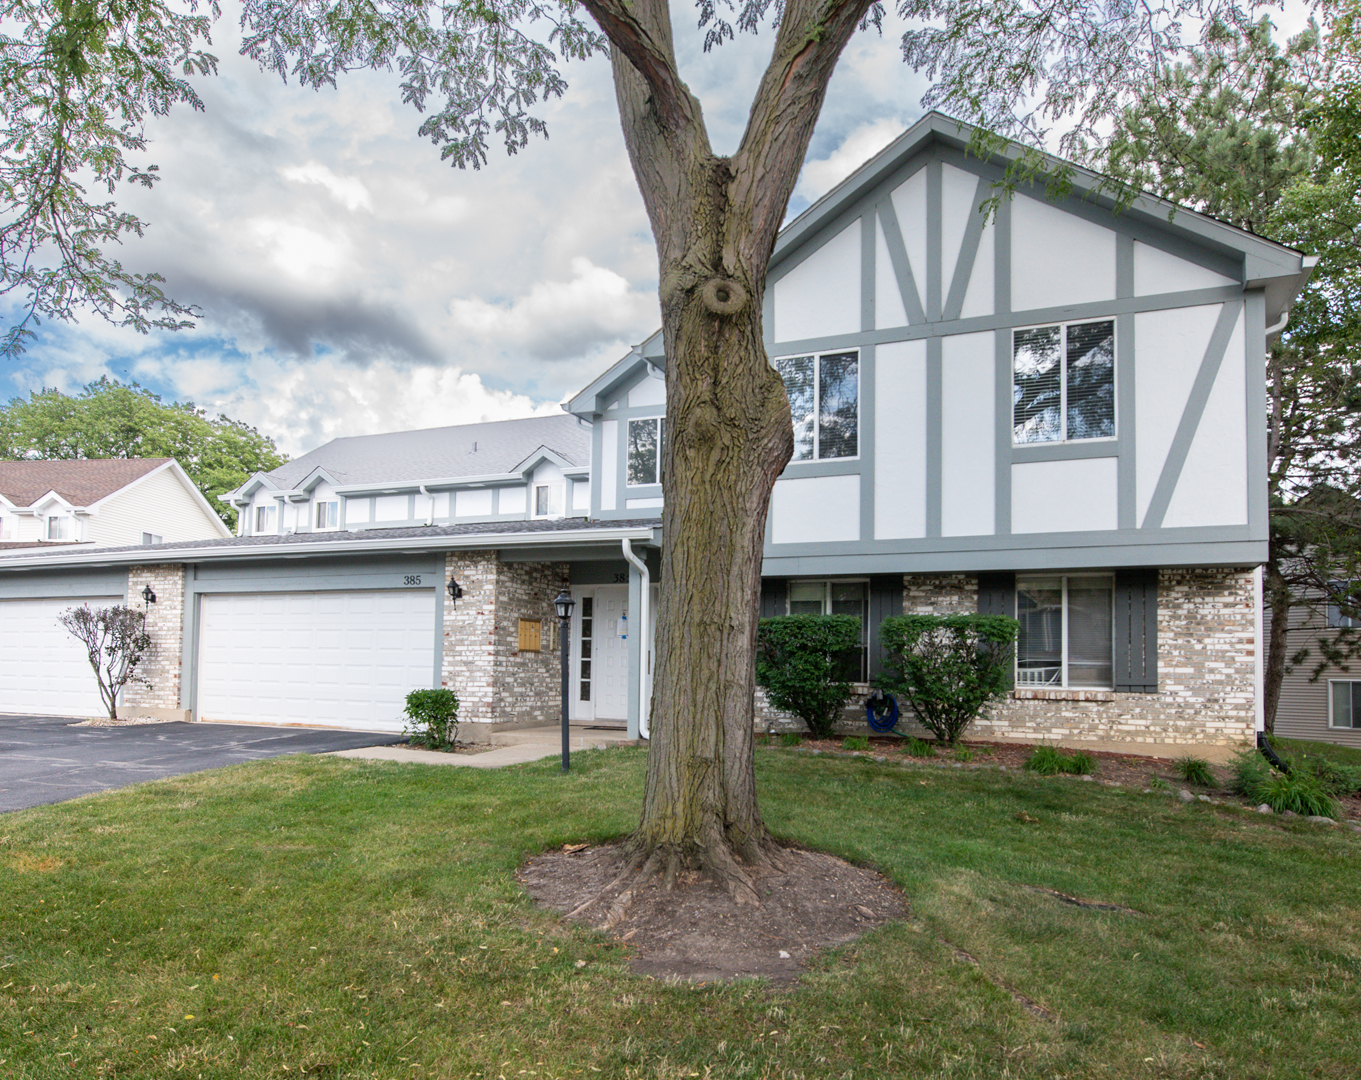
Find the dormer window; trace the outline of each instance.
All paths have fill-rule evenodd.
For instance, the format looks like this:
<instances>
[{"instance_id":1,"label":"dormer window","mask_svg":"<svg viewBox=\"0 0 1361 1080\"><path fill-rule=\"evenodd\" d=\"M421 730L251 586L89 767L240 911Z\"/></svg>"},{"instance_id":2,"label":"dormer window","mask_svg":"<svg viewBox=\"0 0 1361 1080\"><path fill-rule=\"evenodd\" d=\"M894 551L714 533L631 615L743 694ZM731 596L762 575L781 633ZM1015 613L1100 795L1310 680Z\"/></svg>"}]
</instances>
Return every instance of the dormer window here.
<instances>
[{"instance_id":1,"label":"dormer window","mask_svg":"<svg viewBox=\"0 0 1361 1080\"><path fill-rule=\"evenodd\" d=\"M254 534L259 535L271 534L277 532L277 508L273 506L262 506L256 508Z\"/></svg>"},{"instance_id":2,"label":"dormer window","mask_svg":"<svg viewBox=\"0 0 1361 1080\"><path fill-rule=\"evenodd\" d=\"M45 538L50 541L71 541L75 539L75 519L70 515L49 515L46 520Z\"/></svg>"},{"instance_id":3,"label":"dormer window","mask_svg":"<svg viewBox=\"0 0 1361 1080\"><path fill-rule=\"evenodd\" d=\"M13 538L13 531L12 518L8 515L0 515L0 540L9 540Z\"/></svg>"},{"instance_id":4,"label":"dormer window","mask_svg":"<svg viewBox=\"0 0 1361 1080\"><path fill-rule=\"evenodd\" d=\"M333 530L339 528L339 500L334 500L316 502L315 507L315 529L320 530Z\"/></svg>"},{"instance_id":5,"label":"dormer window","mask_svg":"<svg viewBox=\"0 0 1361 1080\"><path fill-rule=\"evenodd\" d=\"M562 485L534 485L534 517L547 517L562 516L563 493Z\"/></svg>"}]
</instances>

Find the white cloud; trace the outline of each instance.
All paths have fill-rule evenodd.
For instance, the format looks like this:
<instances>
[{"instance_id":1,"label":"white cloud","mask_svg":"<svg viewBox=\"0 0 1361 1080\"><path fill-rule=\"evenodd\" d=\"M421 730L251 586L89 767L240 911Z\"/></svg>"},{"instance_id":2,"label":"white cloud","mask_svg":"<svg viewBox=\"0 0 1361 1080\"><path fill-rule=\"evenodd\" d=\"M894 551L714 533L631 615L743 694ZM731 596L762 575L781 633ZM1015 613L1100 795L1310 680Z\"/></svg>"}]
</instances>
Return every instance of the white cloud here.
<instances>
[{"instance_id":1,"label":"white cloud","mask_svg":"<svg viewBox=\"0 0 1361 1080\"><path fill-rule=\"evenodd\" d=\"M905 125L895 118L882 118L859 126L852 130L829 156L821 159L810 158L805 161L796 190L798 194L812 202L823 196L872 157L887 146L905 130Z\"/></svg>"},{"instance_id":2,"label":"white cloud","mask_svg":"<svg viewBox=\"0 0 1361 1080\"><path fill-rule=\"evenodd\" d=\"M311 161L304 165L286 167L281 171L284 178L298 183L319 185L329 192L335 200L351 211L362 209L372 212L372 201L368 190L358 178L340 176L320 162Z\"/></svg>"}]
</instances>

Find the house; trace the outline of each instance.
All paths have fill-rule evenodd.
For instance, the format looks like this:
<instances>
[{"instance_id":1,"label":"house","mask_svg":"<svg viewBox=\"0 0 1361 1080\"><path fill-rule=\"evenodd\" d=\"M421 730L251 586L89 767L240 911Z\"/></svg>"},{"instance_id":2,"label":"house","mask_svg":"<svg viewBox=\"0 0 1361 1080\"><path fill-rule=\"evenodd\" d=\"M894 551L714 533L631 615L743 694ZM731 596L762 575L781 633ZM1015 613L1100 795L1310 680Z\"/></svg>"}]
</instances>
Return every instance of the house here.
<instances>
[{"instance_id":1,"label":"house","mask_svg":"<svg viewBox=\"0 0 1361 1080\"><path fill-rule=\"evenodd\" d=\"M1266 556L1264 351L1310 272L1300 253L1146 196L1116 214L1097 176L1078 170L1065 198L1024 186L991 217L981 211L1007 161L967 155L969 128L932 113L788 226L777 241L764 303L768 353L785 380L795 417L796 453L772 494L763 567L763 613L842 612L862 615L861 677L878 671L877 625L900 611L1004 611L1022 622L1014 693L978 727L987 737L1210 745L1248 742L1260 719L1260 567ZM339 440L230 493L244 521L239 538L79 556L69 551L0 556L0 593L42 577L53 586L95 574L126 596L152 581L161 596L147 622L175 673L129 693L129 707L211 719L397 727L406 689L447 684L460 694L464 725L528 724L557 718L559 687L551 598L566 583L577 601L571 629L571 710L576 720L645 730L652 621L660 562L666 362L658 333L566 402L564 416Z\"/></svg>"},{"instance_id":2,"label":"house","mask_svg":"<svg viewBox=\"0 0 1361 1080\"><path fill-rule=\"evenodd\" d=\"M1345 662L1345 666L1332 665L1315 677L1315 668L1323 658L1319 643L1337 640L1346 629L1353 641L1342 643L1349 648L1361 628L1361 619L1342 610L1338 604L1327 602L1320 590L1311 604L1291 606L1288 657L1307 649L1307 659L1288 668L1282 679L1274 726L1274 733L1285 738L1325 742L1361 748L1361 657Z\"/></svg>"}]
</instances>

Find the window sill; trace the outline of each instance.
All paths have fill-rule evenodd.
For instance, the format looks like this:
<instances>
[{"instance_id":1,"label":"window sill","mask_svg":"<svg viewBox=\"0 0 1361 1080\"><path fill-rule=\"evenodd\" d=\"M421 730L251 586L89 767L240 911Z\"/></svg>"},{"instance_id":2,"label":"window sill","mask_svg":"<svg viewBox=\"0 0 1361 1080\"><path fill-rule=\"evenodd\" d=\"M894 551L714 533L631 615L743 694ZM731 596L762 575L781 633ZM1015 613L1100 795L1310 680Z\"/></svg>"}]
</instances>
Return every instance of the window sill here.
<instances>
[{"instance_id":1,"label":"window sill","mask_svg":"<svg viewBox=\"0 0 1361 1080\"><path fill-rule=\"evenodd\" d=\"M1115 692L1108 690L1089 690L1069 688L1039 689L1026 688L1022 689L1013 689L1011 696L1016 700L1076 701L1095 702L1114 702Z\"/></svg>"}]
</instances>

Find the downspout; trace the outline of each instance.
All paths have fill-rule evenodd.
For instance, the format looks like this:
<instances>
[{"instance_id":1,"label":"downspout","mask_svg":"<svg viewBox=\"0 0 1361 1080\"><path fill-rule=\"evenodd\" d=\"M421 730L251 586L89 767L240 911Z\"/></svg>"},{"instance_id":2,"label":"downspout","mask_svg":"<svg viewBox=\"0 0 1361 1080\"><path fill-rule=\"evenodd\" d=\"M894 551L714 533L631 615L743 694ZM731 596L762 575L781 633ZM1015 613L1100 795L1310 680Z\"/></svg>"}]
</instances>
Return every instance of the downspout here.
<instances>
[{"instance_id":1,"label":"downspout","mask_svg":"<svg viewBox=\"0 0 1361 1080\"><path fill-rule=\"evenodd\" d=\"M435 496L427 488L425 484L420 484L419 489L420 493L426 496L429 501L425 526L433 526L433 520L435 501Z\"/></svg>"},{"instance_id":2,"label":"downspout","mask_svg":"<svg viewBox=\"0 0 1361 1080\"><path fill-rule=\"evenodd\" d=\"M639 687L639 735L645 739L649 738L650 726L649 719L651 695L651 668L649 624L650 576L646 563L633 552L631 539L625 538L621 541L623 557L641 574L640 610L638 624L641 645L640 654L643 660L643 669L640 674Z\"/></svg>"},{"instance_id":3,"label":"downspout","mask_svg":"<svg viewBox=\"0 0 1361 1080\"><path fill-rule=\"evenodd\" d=\"M1284 330L1289 320L1290 314L1289 310L1285 310L1282 314L1279 320L1274 324L1265 329L1265 336L1269 337Z\"/></svg>"}]
</instances>

